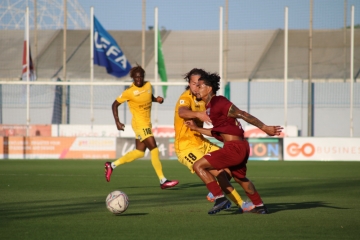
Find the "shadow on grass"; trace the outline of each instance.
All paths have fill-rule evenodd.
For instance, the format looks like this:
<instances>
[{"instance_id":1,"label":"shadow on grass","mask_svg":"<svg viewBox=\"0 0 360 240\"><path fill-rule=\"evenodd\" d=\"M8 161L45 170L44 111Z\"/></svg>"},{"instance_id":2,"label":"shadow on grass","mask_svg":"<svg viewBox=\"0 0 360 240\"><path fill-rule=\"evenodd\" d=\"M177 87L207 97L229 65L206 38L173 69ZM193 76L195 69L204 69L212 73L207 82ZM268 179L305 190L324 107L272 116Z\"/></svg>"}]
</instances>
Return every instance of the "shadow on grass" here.
<instances>
[{"instance_id":1,"label":"shadow on grass","mask_svg":"<svg viewBox=\"0 0 360 240\"><path fill-rule=\"evenodd\" d=\"M114 215L116 217L130 217L134 216L132 217L139 216L144 216L149 214L147 213L130 213L126 214L128 213L122 213L124 214Z\"/></svg>"},{"instance_id":2,"label":"shadow on grass","mask_svg":"<svg viewBox=\"0 0 360 240\"><path fill-rule=\"evenodd\" d=\"M306 209L323 208L329 208L343 210L350 209L348 208L333 206L331 206L324 202L318 201L314 201L313 202L309 202L289 203L274 203L266 204L267 207L270 213L275 213L280 211L291 210L302 210Z\"/></svg>"},{"instance_id":3,"label":"shadow on grass","mask_svg":"<svg viewBox=\"0 0 360 240\"><path fill-rule=\"evenodd\" d=\"M44 217L59 216L80 214L98 211L105 208L105 203L103 200L102 202L94 200L94 198L84 198L80 199L76 199L46 200L33 201L21 202L7 203L2 205L0 212L1 217L11 218L16 219L20 219Z\"/></svg>"},{"instance_id":4,"label":"shadow on grass","mask_svg":"<svg viewBox=\"0 0 360 240\"><path fill-rule=\"evenodd\" d=\"M206 188L206 186L204 183L203 184L199 178L199 183L180 183L174 187L165 189L162 190L171 191L176 191L184 189L192 188L197 187L201 187ZM142 184L144 185L134 186L119 186L118 189L136 189L153 188L151 187L157 188L157 186L152 185L148 185ZM160 185L158 185L159 187L160 190Z\"/></svg>"},{"instance_id":5,"label":"shadow on grass","mask_svg":"<svg viewBox=\"0 0 360 240\"><path fill-rule=\"evenodd\" d=\"M331 206L323 202L319 201L315 201L313 202L290 203L274 203L266 204L267 207L270 215L280 211L293 210L303 210L307 209L324 208L330 208L332 209L345 210L350 208L339 207L335 206ZM230 208L222 211L224 212L222 213L239 214L238 209L238 207L234 206ZM216 214L216 216L225 216L222 214ZM243 213L246 214L251 214L249 213Z\"/></svg>"}]
</instances>

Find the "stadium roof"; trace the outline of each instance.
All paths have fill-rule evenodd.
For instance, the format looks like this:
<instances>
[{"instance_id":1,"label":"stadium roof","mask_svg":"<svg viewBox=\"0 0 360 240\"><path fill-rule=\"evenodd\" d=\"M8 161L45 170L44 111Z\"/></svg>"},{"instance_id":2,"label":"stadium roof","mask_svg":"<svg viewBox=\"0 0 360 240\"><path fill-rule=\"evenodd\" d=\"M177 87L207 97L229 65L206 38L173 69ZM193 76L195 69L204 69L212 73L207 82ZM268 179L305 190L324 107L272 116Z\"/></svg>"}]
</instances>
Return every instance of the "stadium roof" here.
<instances>
[{"instance_id":1,"label":"stadium roof","mask_svg":"<svg viewBox=\"0 0 360 240\"><path fill-rule=\"evenodd\" d=\"M248 31L229 31L228 39L227 62L227 80L232 81L247 79L282 79L284 75L284 30L250 30ZM181 81L184 74L195 67L214 72L219 70L219 31L161 31L163 52L169 81ZM346 30L346 39L343 30L314 30L312 38L312 79L337 79L350 78L350 30ZM38 30L37 37L38 41L36 49L34 43L34 31L30 33L32 55L35 62L38 78L48 80L58 77L62 78L63 58L63 30ZM86 82L90 77L90 35L88 30L67 30L67 63L66 67L68 79L80 79ZM0 80L19 80L21 76L24 30L0 30ZM289 30L288 73L290 79L308 79L309 40L308 30ZM108 31L116 40L131 64L141 63L141 31ZM154 78L154 32L150 30L146 32L145 62L146 78L150 80ZM354 75L360 70L360 29L355 29L355 44ZM117 79L106 73L105 68L94 65L94 80L115 80ZM118 80L130 80L128 75Z\"/></svg>"}]
</instances>

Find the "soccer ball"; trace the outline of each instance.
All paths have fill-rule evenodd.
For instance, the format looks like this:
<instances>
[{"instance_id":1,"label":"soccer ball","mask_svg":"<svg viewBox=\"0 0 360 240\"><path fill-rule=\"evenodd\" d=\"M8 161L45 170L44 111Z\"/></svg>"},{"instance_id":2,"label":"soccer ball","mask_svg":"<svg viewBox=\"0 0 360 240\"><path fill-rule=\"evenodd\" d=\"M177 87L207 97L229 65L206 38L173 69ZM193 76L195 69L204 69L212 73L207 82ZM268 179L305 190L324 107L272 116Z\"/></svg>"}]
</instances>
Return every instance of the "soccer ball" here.
<instances>
[{"instance_id":1,"label":"soccer ball","mask_svg":"<svg viewBox=\"0 0 360 240\"><path fill-rule=\"evenodd\" d=\"M106 198L106 206L109 211L116 215L118 215L126 211L129 205L128 196L123 192L119 190L116 190L112 192L108 194L108 195Z\"/></svg>"}]
</instances>

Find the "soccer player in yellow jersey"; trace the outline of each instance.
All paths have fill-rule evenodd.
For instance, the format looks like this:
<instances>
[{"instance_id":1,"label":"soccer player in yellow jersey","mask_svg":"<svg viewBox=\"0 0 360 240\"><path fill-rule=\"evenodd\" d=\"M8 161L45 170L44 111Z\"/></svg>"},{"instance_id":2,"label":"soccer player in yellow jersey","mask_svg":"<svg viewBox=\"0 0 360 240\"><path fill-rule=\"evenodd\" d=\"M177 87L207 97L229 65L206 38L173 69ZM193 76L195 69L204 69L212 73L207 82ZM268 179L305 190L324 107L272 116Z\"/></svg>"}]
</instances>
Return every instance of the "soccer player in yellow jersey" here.
<instances>
[{"instance_id":1,"label":"soccer player in yellow jersey","mask_svg":"<svg viewBox=\"0 0 360 240\"><path fill-rule=\"evenodd\" d=\"M118 130L124 130L125 125L120 122L118 114L118 107L123 103L127 101L132 115L132 121L131 125L136 137L135 138L136 149L129 152L115 161L105 163L105 176L107 181L109 182L113 169L122 164L131 162L144 156L147 147L150 151L152 165L160 181L160 185L161 189L171 188L178 184L178 181L165 179L162 169L162 165L159 158L159 151L154 137L152 133L151 112L152 102L157 102L161 104L163 103L164 99L159 96L155 98L152 92L152 88L150 82L144 82L145 70L139 65L130 69L130 75L133 80L133 84L120 95L116 99L112 105L112 110L116 125Z\"/></svg>"},{"instance_id":2,"label":"soccer player in yellow jersey","mask_svg":"<svg viewBox=\"0 0 360 240\"><path fill-rule=\"evenodd\" d=\"M174 120L175 138L175 149L179 162L188 167L191 172L194 173L193 166L194 162L202 158L207 153L220 149L218 146L212 143L201 134L188 128L184 122L192 118L196 124L202 127L204 122L210 122L208 115L206 115L205 110L206 110L204 101L196 99L197 83L199 78L209 73L201 69L194 68L184 76L189 84L176 103ZM213 170L213 175L217 177L218 182L222 189L233 202L239 206L239 212L245 211L249 211L255 206L250 202L244 202L240 196L230 183L226 174L227 169L220 173L216 170Z\"/></svg>"}]
</instances>

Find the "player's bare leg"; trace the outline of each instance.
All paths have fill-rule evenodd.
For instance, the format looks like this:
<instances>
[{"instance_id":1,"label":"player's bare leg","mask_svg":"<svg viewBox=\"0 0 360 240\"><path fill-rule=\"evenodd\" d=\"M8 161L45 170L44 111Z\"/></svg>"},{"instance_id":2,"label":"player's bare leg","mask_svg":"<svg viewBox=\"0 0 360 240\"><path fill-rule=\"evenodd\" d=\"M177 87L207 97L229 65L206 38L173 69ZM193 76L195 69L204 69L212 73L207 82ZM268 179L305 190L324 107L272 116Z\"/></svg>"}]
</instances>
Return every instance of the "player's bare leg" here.
<instances>
[{"instance_id":1,"label":"player's bare leg","mask_svg":"<svg viewBox=\"0 0 360 240\"><path fill-rule=\"evenodd\" d=\"M249 212L255 207L253 203L249 201L243 201L240 196L234 188L230 182L231 176L231 174L229 169L224 169L218 173L217 178L218 182L224 193L226 193L227 197L229 198L238 205L239 209L238 209L237 213Z\"/></svg>"},{"instance_id":2,"label":"player's bare leg","mask_svg":"<svg viewBox=\"0 0 360 240\"><path fill-rule=\"evenodd\" d=\"M214 177L210 172L209 170L213 170L213 168L208 161L204 158L202 158L194 163L193 168L195 172L199 177L206 185L206 186L210 192L214 195L215 199L215 203L213 207L208 212L208 214L215 214L220 211L226 209L230 208L231 204L231 203L224 195L221 188L220 187Z\"/></svg>"},{"instance_id":3,"label":"player's bare leg","mask_svg":"<svg viewBox=\"0 0 360 240\"><path fill-rule=\"evenodd\" d=\"M255 206L250 212L255 213L262 214L266 214L269 212L268 211L262 200L253 183L247 178L241 178L241 179L234 177L234 180L242 186L250 200L252 201Z\"/></svg>"}]
</instances>

